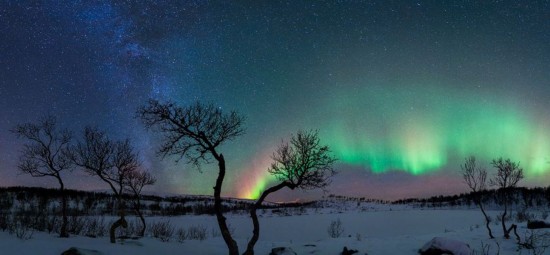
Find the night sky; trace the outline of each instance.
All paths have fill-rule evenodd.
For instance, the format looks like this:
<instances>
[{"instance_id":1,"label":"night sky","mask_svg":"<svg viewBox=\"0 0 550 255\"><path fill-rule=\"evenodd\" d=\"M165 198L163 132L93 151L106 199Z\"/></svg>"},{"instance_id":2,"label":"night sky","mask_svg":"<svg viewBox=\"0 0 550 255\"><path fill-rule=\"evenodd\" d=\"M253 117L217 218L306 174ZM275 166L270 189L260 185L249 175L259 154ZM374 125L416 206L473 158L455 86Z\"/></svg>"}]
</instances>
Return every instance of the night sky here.
<instances>
[{"instance_id":1,"label":"night sky","mask_svg":"<svg viewBox=\"0 0 550 255\"><path fill-rule=\"evenodd\" d=\"M154 154L160 143L158 135L146 130L135 116L136 109L150 98L186 105L198 101L214 104L224 110L236 110L246 117L246 134L220 148L229 163L223 195L251 198L270 184L267 169L273 151L280 142L299 129L318 129L322 140L339 160L335 167L339 172L330 188L330 193L388 199L458 193L466 190L459 172L464 157L473 155L493 173L489 160L502 156L520 162L526 172L525 186L550 186L550 1L408 1L183 1L137 1L6 1L0 2L0 186L23 185L56 187L54 180L18 175L17 160L22 144L9 130L19 123L37 120L48 113L58 116L58 124L73 131L79 139L85 125L94 125L106 130L112 138L130 138L139 150L144 167L149 169L160 179L151 192L182 194L211 194L217 172L216 164L204 166L201 171L170 158L162 160ZM76 170L65 175L68 187L91 190L108 189L102 183ZM311 192L283 192L274 196L274 200L314 199L324 193Z\"/></svg>"}]
</instances>

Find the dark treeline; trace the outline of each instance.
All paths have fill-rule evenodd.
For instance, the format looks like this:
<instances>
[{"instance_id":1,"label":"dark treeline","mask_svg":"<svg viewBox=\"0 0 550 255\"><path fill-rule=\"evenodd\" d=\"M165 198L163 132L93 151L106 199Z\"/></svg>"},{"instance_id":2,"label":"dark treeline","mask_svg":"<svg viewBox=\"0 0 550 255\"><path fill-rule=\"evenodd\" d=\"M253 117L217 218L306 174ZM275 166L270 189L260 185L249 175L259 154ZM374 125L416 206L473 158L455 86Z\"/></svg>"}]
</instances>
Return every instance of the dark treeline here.
<instances>
[{"instance_id":1,"label":"dark treeline","mask_svg":"<svg viewBox=\"0 0 550 255\"><path fill-rule=\"evenodd\" d=\"M58 189L34 187L17 187L0 187L0 213L11 213L15 212L32 214L36 212L46 213L52 215L58 214L59 200L61 193ZM148 216L163 216L215 214L213 198L208 196L170 196L164 197L153 195L143 195L144 214ZM68 211L68 215L76 216L116 215L116 205L117 201L114 195L109 193L66 189L65 194L69 202ZM223 208L224 212L230 212L243 213L250 209L253 201L241 199L228 199L223 204ZM301 203L263 203L262 208L267 209L272 208L299 207L305 205ZM131 195L124 194L123 199L131 200Z\"/></svg>"},{"instance_id":2,"label":"dark treeline","mask_svg":"<svg viewBox=\"0 0 550 255\"><path fill-rule=\"evenodd\" d=\"M470 206L475 207L474 200L478 194L471 193L462 193L458 195L443 196L441 195L428 198L413 198L403 199L392 202L394 204L411 204L423 207L439 207ZM516 187L509 190L512 192L511 201L514 206L527 208L534 207L542 207L550 205L550 187L543 188L543 187L528 188L522 187ZM502 204L501 197L502 189L493 189L481 191L482 202L492 208L498 207Z\"/></svg>"},{"instance_id":3,"label":"dark treeline","mask_svg":"<svg viewBox=\"0 0 550 255\"><path fill-rule=\"evenodd\" d=\"M331 200L335 200L353 202L364 202L369 203L386 204L390 204L391 202L387 200L377 199L368 198L364 197L360 197L346 196L340 195L330 194L327 198Z\"/></svg>"},{"instance_id":4,"label":"dark treeline","mask_svg":"<svg viewBox=\"0 0 550 255\"><path fill-rule=\"evenodd\" d=\"M38 211L56 214L56 208L60 206L57 199L61 196L59 189L35 187L0 187L0 213L19 211ZM214 214L213 198L209 196L171 196L143 195L144 211L147 216L166 216L189 215ZM69 215L81 216L88 215L116 215L116 198L110 193L66 189L66 194L69 201ZM385 204L406 204L421 207L433 208L444 207L475 207L474 200L476 196L472 193L461 193L461 194L445 196L441 195L427 198L412 198L402 199L391 202L384 200L359 197L352 197L330 194L326 199L353 202ZM544 207L550 205L550 187L540 187L532 188L518 187L512 189L512 204L517 208ZM224 212L232 212L241 213L249 210L254 201L243 199L228 199L223 205ZM262 205L261 209L308 207L319 207L316 200L309 202L271 203L266 202ZM498 193L502 190L492 189L482 191L483 203L494 209L499 207L501 197ZM131 199L131 195L125 195L125 199Z\"/></svg>"}]
</instances>

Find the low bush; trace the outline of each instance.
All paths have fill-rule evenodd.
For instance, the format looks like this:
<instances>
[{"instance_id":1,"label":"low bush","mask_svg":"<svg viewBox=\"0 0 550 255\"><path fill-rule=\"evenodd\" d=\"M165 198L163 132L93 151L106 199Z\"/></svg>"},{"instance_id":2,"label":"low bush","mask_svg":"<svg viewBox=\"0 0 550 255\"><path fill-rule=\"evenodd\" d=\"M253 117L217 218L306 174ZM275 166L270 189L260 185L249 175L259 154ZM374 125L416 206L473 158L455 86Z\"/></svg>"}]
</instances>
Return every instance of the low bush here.
<instances>
[{"instance_id":1,"label":"low bush","mask_svg":"<svg viewBox=\"0 0 550 255\"><path fill-rule=\"evenodd\" d=\"M343 224L342 223L340 219L332 220L327 230L328 233L331 238L338 238L342 236L344 232Z\"/></svg>"},{"instance_id":2,"label":"low bush","mask_svg":"<svg viewBox=\"0 0 550 255\"><path fill-rule=\"evenodd\" d=\"M149 228L151 235L155 238L157 238L164 242L169 242L172 237L174 233L174 229L169 220L165 220L167 221L154 222L156 223L151 224L150 228Z\"/></svg>"},{"instance_id":3,"label":"low bush","mask_svg":"<svg viewBox=\"0 0 550 255\"><path fill-rule=\"evenodd\" d=\"M202 225L198 225L196 226L192 226L187 229L187 238L191 240L199 240L201 241L206 239L207 235L207 228Z\"/></svg>"}]
</instances>

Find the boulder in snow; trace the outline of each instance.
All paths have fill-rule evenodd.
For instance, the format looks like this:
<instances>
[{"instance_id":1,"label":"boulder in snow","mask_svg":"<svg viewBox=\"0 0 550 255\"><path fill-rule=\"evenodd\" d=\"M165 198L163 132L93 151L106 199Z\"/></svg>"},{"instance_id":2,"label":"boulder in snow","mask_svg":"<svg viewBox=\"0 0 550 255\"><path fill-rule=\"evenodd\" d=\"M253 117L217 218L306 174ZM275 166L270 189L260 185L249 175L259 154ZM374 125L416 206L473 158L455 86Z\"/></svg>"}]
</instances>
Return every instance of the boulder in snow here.
<instances>
[{"instance_id":1,"label":"boulder in snow","mask_svg":"<svg viewBox=\"0 0 550 255\"><path fill-rule=\"evenodd\" d=\"M287 247L276 247L278 248L273 248L270 254L268 255L297 255L291 248Z\"/></svg>"},{"instance_id":2,"label":"boulder in snow","mask_svg":"<svg viewBox=\"0 0 550 255\"><path fill-rule=\"evenodd\" d=\"M358 253L358 251L353 249L349 249L349 251L347 247L344 247L342 253L341 251L341 255L352 255L356 253Z\"/></svg>"},{"instance_id":3,"label":"boulder in snow","mask_svg":"<svg viewBox=\"0 0 550 255\"><path fill-rule=\"evenodd\" d=\"M441 237L435 237L430 241L423 246L418 252L422 255L441 255L445 254L454 255L470 255L472 252L468 244L464 243L460 241L449 239Z\"/></svg>"},{"instance_id":4,"label":"boulder in snow","mask_svg":"<svg viewBox=\"0 0 550 255\"><path fill-rule=\"evenodd\" d=\"M63 252L61 255L102 255L102 253L96 250L83 249L81 248L71 247L71 248Z\"/></svg>"},{"instance_id":5,"label":"boulder in snow","mask_svg":"<svg viewBox=\"0 0 550 255\"><path fill-rule=\"evenodd\" d=\"M550 228L550 223L548 223L544 221L528 221L527 226L528 229L535 229L546 228Z\"/></svg>"}]
</instances>

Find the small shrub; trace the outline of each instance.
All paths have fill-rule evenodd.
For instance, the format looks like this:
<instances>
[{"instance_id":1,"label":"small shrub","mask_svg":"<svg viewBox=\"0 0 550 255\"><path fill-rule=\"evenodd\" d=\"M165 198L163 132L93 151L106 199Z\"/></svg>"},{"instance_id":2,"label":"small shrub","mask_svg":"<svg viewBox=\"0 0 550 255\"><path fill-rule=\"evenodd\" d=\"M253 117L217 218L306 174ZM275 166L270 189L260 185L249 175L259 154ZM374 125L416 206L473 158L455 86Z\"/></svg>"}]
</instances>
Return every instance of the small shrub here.
<instances>
[{"instance_id":1,"label":"small shrub","mask_svg":"<svg viewBox=\"0 0 550 255\"><path fill-rule=\"evenodd\" d=\"M534 217L535 216L531 214L528 212L524 211L520 211L515 214L516 218L515 220L518 222L524 222L532 220Z\"/></svg>"},{"instance_id":2,"label":"small shrub","mask_svg":"<svg viewBox=\"0 0 550 255\"><path fill-rule=\"evenodd\" d=\"M214 238L221 237L221 233L218 228L214 227L211 230L211 236Z\"/></svg>"},{"instance_id":3,"label":"small shrub","mask_svg":"<svg viewBox=\"0 0 550 255\"><path fill-rule=\"evenodd\" d=\"M49 216L47 220L46 231L49 233L60 233L61 224L61 220L56 216Z\"/></svg>"},{"instance_id":4,"label":"small shrub","mask_svg":"<svg viewBox=\"0 0 550 255\"><path fill-rule=\"evenodd\" d=\"M234 227L230 224L228 224L228 229L231 235L233 236L235 231L235 227Z\"/></svg>"},{"instance_id":5,"label":"small shrub","mask_svg":"<svg viewBox=\"0 0 550 255\"><path fill-rule=\"evenodd\" d=\"M38 231L46 231L48 224L48 222L49 220L47 215L41 211L38 211L33 217L31 224L32 224L32 228Z\"/></svg>"},{"instance_id":6,"label":"small shrub","mask_svg":"<svg viewBox=\"0 0 550 255\"><path fill-rule=\"evenodd\" d=\"M69 216L67 224L68 232L75 235L81 235L86 224L86 222L85 218L74 215L70 217Z\"/></svg>"},{"instance_id":7,"label":"small shrub","mask_svg":"<svg viewBox=\"0 0 550 255\"><path fill-rule=\"evenodd\" d=\"M153 223L149 228L153 237L159 239L163 242L167 242L172 238L174 231L174 229L169 220L165 221L164 221Z\"/></svg>"},{"instance_id":8,"label":"small shrub","mask_svg":"<svg viewBox=\"0 0 550 255\"><path fill-rule=\"evenodd\" d=\"M334 220L332 221L327 229L327 231L330 237L333 238L338 238L342 236L344 231L344 229L341 221L338 217L338 219L334 221Z\"/></svg>"},{"instance_id":9,"label":"small shrub","mask_svg":"<svg viewBox=\"0 0 550 255\"><path fill-rule=\"evenodd\" d=\"M187 238L191 240L199 240L201 241L206 239L207 233L207 228L202 225L198 225L196 226L192 226L188 228L187 233Z\"/></svg>"},{"instance_id":10,"label":"small shrub","mask_svg":"<svg viewBox=\"0 0 550 255\"><path fill-rule=\"evenodd\" d=\"M32 238L33 234L33 229L29 227L20 221L18 221L13 224L12 223L9 230L9 234L15 235L18 238L22 240L28 240Z\"/></svg>"},{"instance_id":11,"label":"small shrub","mask_svg":"<svg viewBox=\"0 0 550 255\"><path fill-rule=\"evenodd\" d=\"M13 217L7 214L0 214L0 229L3 231L7 231L9 228L12 221L13 223Z\"/></svg>"},{"instance_id":12,"label":"small shrub","mask_svg":"<svg viewBox=\"0 0 550 255\"><path fill-rule=\"evenodd\" d=\"M491 253L490 251L492 250L490 244L487 244L482 241L481 242L481 246L479 252L478 250L474 250L472 251L472 255L485 255L494 254L499 255L500 253L500 246L498 242L495 242L496 246L496 253Z\"/></svg>"},{"instance_id":13,"label":"small shrub","mask_svg":"<svg viewBox=\"0 0 550 255\"><path fill-rule=\"evenodd\" d=\"M541 220L545 220L549 215L549 212L546 210L544 210L541 214Z\"/></svg>"},{"instance_id":14,"label":"small shrub","mask_svg":"<svg viewBox=\"0 0 550 255\"><path fill-rule=\"evenodd\" d=\"M186 239L187 241L187 233L184 228L179 228L176 233L177 241L181 243L183 243Z\"/></svg>"},{"instance_id":15,"label":"small shrub","mask_svg":"<svg viewBox=\"0 0 550 255\"><path fill-rule=\"evenodd\" d=\"M104 236L106 232L106 228L105 224L104 219L103 217L96 217L92 218L88 218L86 221L85 226L83 230L83 234L86 236L95 238L96 237L100 237Z\"/></svg>"},{"instance_id":16,"label":"small shrub","mask_svg":"<svg viewBox=\"0 0 550 255\"><path fill-rule=\"evenodd\" d=\"M524 242L518 243L520 249L524 248L529 250L531 255L541 255L546 254L545 252L550 246L550 233L545 231L530 230L530 231L525 233Z\"/></svg>"},{"instance_id":17,"label":"small shrub","mask_svg":"<svg viewBox=\"0 0 550 255\"><path fill-rule=\"evenodd\" d=\"M138 236L140 234L139 232L141 228L141 223L138 219L134 219L132 220L126 219L127 224L127 228L122 227L117 229L117 236L119 236L124 239L125 239Z\"/></svg>"}]
</instances>

